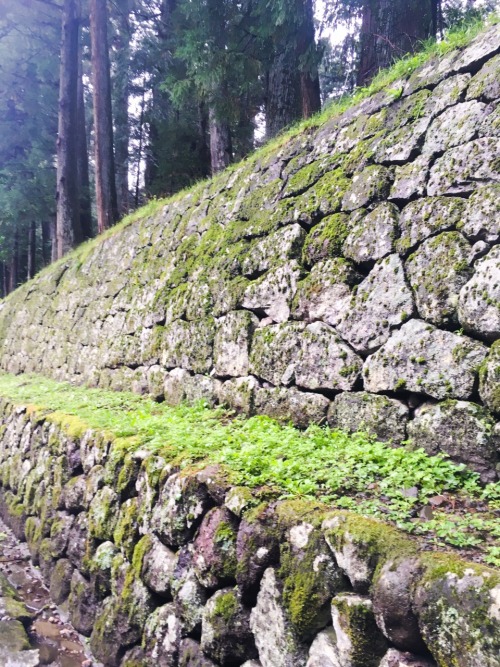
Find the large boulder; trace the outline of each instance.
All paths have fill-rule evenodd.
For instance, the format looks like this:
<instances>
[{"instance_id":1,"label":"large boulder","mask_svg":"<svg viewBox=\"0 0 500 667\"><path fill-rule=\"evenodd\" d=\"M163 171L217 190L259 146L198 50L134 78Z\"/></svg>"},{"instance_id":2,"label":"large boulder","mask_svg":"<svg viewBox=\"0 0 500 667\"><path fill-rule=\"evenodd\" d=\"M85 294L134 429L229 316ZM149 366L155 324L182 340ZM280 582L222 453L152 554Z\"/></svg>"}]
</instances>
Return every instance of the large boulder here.
<instances>
[{"instance_id":1,"label":"large boulder","mask_svg":"<svg viewBox=\"0 0 500 667\"><path fill-rule=\"evenodd\" d=\"M500 247L496 246L484 257L476 262L474 275L462 288L458 302L458 316L461 324L466 331L482 339L493 341L500 337Z\"/></svg>"},{"instance_id":2,"label":"large boulder","mask_svg":"<svg viewBox=\"0 0 500 667\"><path fill-rule=\"evenodd\" d=\"M194 544L194 550L193 565L199 581L207 588L218 588L235 581L236 571L236 549L237 521L230 511L223 507L216 507L209 511L205 516L200 526Z\"/></svg>"},{"instance_id":3,"label":"large boulder","mask_svg":"<svg viewBox=\"0 0 500 667\"><path fill-rule=\"evenodd\" d=\"M406 428L409 417L409 409L402 401L381 395L371 394L367 392L342 392L337 395L332 403L328 412L328 422L331 427L351 432L366 431L375 435L380 441L398 444L406 439Z\"/></svg>"},{"instance_id":4,"label":"large boulder","mask_svg":"<svg viewBox=\"0 0 500 667\"><path fill-rule=\"evenodd\" d=\"M371 353L386 342L390 335L391 330L396 327L413 315L414 309L414 303L412 293L406 282L404 269L401 260L397 254L392 254L378 262L366 278L359 284L355 295L346 309L343 317L336 327L341 336L352 345L357 352L364 353Z\"/></svg>"},{"instance_id":5,"label":"large boulder","mask_svg":"<svg viewBox=\"0 0 500 667\"><path fill-rule=\"evenodd\" d=\"M257 604L251 611L250 624L258 651L259 660L263 667L301 667L307 660L307 648L298 638L290 621L283 599L283 585L278 578L274 569L269 567L264 573L257 598Z\"/></svg>"},{"instance_id":6,"label":"large boulder","mask_svg":"<svg viewBox=\"0 0 500 667\"><path fill-rule=\"evenodd\" d=\"M425 240L408 259L405 264L407 274L415 295L418 312L422 318L438 326L444 326L456 321L456 312L459 295L461 289L471 277L472 271L468 265L468 257L472 247L459 232L445 232L435 237Z\"/></svg>"},{"instance_id":7,"label":"large boulder","mask_svg":"<svg viewBox=\"0 0 500 667\"><path fill-rule=\"evenodd\" d=\"M498 341L492 345L489 355L480 370L480 395L486 406L496 414L500 414L500 342Z\"/></svg>"},{"instance_id":8,"label":"large boulder","mask_svg":"<svg viewBox=\"0 0 500 667\"><path fill-rule=\"evenodd\" d=\"M349 233L343 245L343 255L359 264L380 260L394 251L394 240L398 222L399 210L395 205L386 202L377 206L374 210L363 216L357 216L351 224Z\"/></svg>"},{"instance_id":9,"label":"large boulder","mask_svg":"<svg viewBox=\"0 0 500 667\"><path fill-rule=\"evenodd\" d=\"M464 464L481 474L484 481L491 481L496 479L495 467L498 459L499 439L494 430L495 423L489 412L477 404L463 401L448 400L438 403L424 403L415 410L414 419L408 424L408 434L412 441L413 446L423 448L431 455L442 453L450 457L455 463Z\"/></svg>"},{"instance_id":10,"label":"large boulder","mask_svg":"<svg viewBox=\"0 0 500 667\"><path fill-rule=\"evenodd\" d=\"M487 347L465 336L438 329L427 323L419 320L411 320L394 333L383 347L366 360L363 373L365 389L372 392L407 390L428 395L438 399L451 398L468 399L473 391L477 376L477 370L487 355Z\"/></svg>"},{"instance_id":11,"label":"large boulder","mask_svg":"<svg viewBox=\"0 0 500 667\"><path fill-rule=\"evenodd\" d=\"M214 352L215 372L221 376L248 376L250 341L254 331L258 324L258 319L250 312L234 311L220 319L218 323L214 346Z\"/></svg>"},{"instance_id":12,"label":"large boulder","mask_svg":"<svg viewBox=\"0 0 500 667\"><path fill-rule=\"evenodd\" d=\"M489 183L477 189L469 199L465 209L460 227L461 232L470 240L475 241L481 240L490 243L496 243L500 238L500 184L496 183Z\"/></svg>"},{"instance_id":13,"label":"large boulder","mask_svg":"<svg viewBox=\"0 0 500 667\"><path fill-rule=\"evenodd\" d=\"M445 231L458 225L463 219L466 203L462 198L454 197L422 197L410 203L402 210L399 220L400 237L397 242L397 249L403 254L416 248L418 244L436 233Z\"/></svg>"}]
</instances>

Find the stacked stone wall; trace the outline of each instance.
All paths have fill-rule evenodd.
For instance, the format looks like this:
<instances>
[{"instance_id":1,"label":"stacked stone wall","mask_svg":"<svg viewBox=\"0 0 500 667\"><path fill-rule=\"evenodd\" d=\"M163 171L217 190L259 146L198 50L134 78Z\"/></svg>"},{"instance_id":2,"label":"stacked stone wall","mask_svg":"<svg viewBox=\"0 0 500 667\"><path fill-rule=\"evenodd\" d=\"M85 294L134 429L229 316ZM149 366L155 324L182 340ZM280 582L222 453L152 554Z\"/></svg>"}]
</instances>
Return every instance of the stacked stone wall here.
<instances>
[{"instance_id":1,"label":"stacked stone wall","mask_svg":"<svg viewBox=\"0 0 500 667\"><path fill-rule=\"evenodd\" d=\"M1 367L12 373L35 372L104 388L131 389L173 402L203 398L212 403L223 402L248 414L259 413L291 420L301 427L316 421L352 431L366 429L398 445L406 440L433 453L441 451L477 470L486 481L497 477L500 430L500 203L500 27L495 24L466 47L427 63L412 74L318 127L308 129L165 204L161 209L68 257L19 290L2 304L0 314Z\"/></svg>"},{"instance_id":2,"label":"stacked stone wall","mask_svg":"<svg viewBox=\"0 0 500 667\"><path fill-rule=\"evenodd\" d=\"M384 524L344 512L333 512L312 502L275 500L264 492L229 486L221 468L181 471L157 455L143 450L127 455L104 433L84 429L76 418L11 404L0 401L0 513L20 539L26 539L33 559L50 588L52 600L66 609L75 628L89 638L93 655L107 667L496 667L500 665L500 575L495 571L449 555L422 551L419 545Z\"/></svg>"}]
</instances>

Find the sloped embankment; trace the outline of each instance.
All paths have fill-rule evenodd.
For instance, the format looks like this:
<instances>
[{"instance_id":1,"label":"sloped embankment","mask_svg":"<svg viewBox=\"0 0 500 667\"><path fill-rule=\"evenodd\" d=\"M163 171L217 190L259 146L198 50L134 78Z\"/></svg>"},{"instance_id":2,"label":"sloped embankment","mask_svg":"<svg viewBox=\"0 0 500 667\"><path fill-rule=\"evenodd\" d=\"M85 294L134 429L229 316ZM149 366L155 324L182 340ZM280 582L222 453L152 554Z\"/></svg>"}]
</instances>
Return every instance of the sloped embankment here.
<instances>
[{"instance_id":1,"label":"sloped embankment","mask_svg":"<svg viewBox=\"0 0 500 667\"><path fill-rule=\"evenodd\" d=\"M166 448L155 451L139 440L130 427L118 438L103 428L91 428L79 418L39 406L23 406L4 399L0 406L2 425L0 448L1 513L20 539L27 539L33 561L38 564L55 601L68 609L74 627L89 638L94 656L109 667L215 666L276 667L476 667L498 667L500 656L500 576L498 572L445 553L422 551L418 544L387 525L311 501L278 498L273 488L232 486L229 469L203 464L186 466ZM107 403L105 393L98 393L94 419L99 421ZM135 419L147 425L146 415L137 408ZM72 393L67 385L60 392Z\"/></svg>"},{"instance_id":2,"label":"sloped embankment","mask_svg":"<svg viewBox=\"0 0 500 667\"><path fill-rule=\"evenodd\" d=\"M367 429L397 444L408 438L431 453L443 451L482 474L484 480L496 478L498 458L500 292L499 217L500 160L499 111L500 26L493 25L464 47L426 64L409 76L320 126L292 138L158 208L156 212L75 253L15 293L2 305L0 317L1 365L10 372L35 372L105 388L131 389L173 402L203 398L245 411L293 420L298 425L327 420L331 425L352 431Z\"/></svg>"}]
</instances>

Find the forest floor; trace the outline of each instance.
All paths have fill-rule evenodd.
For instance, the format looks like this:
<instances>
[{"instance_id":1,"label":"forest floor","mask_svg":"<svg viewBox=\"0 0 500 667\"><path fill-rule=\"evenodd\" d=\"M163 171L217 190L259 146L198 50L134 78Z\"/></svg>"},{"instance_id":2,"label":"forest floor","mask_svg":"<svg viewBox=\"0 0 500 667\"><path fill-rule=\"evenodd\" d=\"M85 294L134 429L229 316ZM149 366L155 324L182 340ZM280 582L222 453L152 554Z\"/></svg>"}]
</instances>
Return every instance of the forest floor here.
<instances>
[{"instance_id":1,"label":"forest floor","mask_svg":"<svg viewBox=\"0 0 500 667\"><path fill-rule=\"evenodd\" d=\"M478 474L441 456L429 456L424 450L407 447L394 448L365 433L350 434L323 426L311 426L305 432L263 416L244 418L222 408L209 409L203 405L173 407L132 393L91 389L32 375L14 376L0 373L0 396L18 406L27 406L47 419L63 425L76 437L89 429L107 432L113 441L110 457L121 460L139 449L146 449L183 468L202 467L212 463L223 466L230 484L259 491L253 494L256 504L269 497L314 499L332 508L347 509L362 515L384 520L417 537L424 549L456 549L472 560L500 567L500 482L480 485Z\"/></svg>"}]
</instances>

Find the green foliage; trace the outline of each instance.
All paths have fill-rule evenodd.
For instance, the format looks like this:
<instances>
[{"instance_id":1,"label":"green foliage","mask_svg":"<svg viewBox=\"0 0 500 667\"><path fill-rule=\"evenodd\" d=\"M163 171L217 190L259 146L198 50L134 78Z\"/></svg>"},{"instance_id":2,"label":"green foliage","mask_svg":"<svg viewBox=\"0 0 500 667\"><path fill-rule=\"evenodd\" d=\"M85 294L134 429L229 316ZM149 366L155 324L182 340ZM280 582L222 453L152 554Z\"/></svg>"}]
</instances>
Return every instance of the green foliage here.
<instances>
[{"instance_id":1,"label":"green foliage","mask_svg":"<svg viewBox=\"0 0 500 667\"><path fill-rule=\"evenodd\" d=\"M33 376L15 377L3 373L0 377L0 395L19 404L31 404L53 412L59 423L62 415L78 416L78 422L112 434L114 441L111 456L122 460L126 452L145 447L182 466L202 465L211 462L221 464L229 470L231 483L252 488L271 487L281 497L316 498L333 507L348 509L361 514L389 520L405 531L425 536L435 544L472 548L486 553L489 548L497 549L499 537L500 483L490 484L483 488L479 484L478 475L439 456L429 456L421 449L413 451L393 448L364 433L351 434L313 425L304 432L262 416L246 419L235 417L221 408L210 410L201 405L172 407L132 394L82 388ZM439 508L429 520L419 518L419 510L441 494L450 499L448 504ZM488 557L496 557L494 550Z\"/></svg>"}]
</instances>

